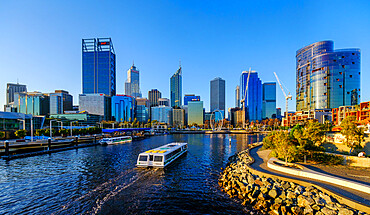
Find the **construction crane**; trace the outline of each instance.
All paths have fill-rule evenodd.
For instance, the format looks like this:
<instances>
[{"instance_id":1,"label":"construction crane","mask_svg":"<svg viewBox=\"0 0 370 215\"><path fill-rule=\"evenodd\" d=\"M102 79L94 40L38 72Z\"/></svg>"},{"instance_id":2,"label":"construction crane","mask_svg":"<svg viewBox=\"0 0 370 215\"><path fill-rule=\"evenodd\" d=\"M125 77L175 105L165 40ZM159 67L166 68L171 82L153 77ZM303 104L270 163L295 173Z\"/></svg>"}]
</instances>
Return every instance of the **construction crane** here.
<instances>
[{"instance_id":1,"label":"construction crane","mask_svg":"<svg viewBox=\"0 0 370 215\"><path fill-rule=\"evenodd\" d=\"M244 113L244 117L246 114L246 106L245 101L247 94L247 93L249 82L251 70L251 68L249 68L248 77L247 76L247 81L245 89L245 93L244 97L241 101L241 103L243 107ZM244 119L243 122L243 128L245 128L245 123L246 119Z\"/></svg>"},{"instance_id":2,"label":"construction crane","mask_svg":"<svg viewBox=\"0 0 370 215\"><path fill-rule=\"evenodd\" d=\"M274 71L274 74L282 91L285 97L286 101L286 105L285 116L287 120L289 126L288 117L288 101L289 99L292 100L292 94L291 96L289 91L288 94L288 96L285 92L279 79L276 73Z\"/></svg>"}]
</instances>

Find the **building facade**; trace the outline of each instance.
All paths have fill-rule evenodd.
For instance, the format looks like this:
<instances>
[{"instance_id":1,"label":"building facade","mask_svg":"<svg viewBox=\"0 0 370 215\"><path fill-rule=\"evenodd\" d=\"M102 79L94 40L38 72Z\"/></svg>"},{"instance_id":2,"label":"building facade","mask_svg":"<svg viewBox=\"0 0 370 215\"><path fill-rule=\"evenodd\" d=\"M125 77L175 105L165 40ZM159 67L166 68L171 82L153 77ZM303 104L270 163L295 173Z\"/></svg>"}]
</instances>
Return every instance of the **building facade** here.
<instances>
[{"instance_id":1,"label":"building facade","mask_svg":"<svg viewBox=\"0 0 370 215\"><path fill-rule=\"evenodd\" d=\"M78 122L78 125L81 126L96 126L102 119L103 121L103 116L86 113L68 113L66 114L54 114L50 115L50 118L59 120L66 123L66 125L69 125L70 122Z\"/></svg>"},{"instance_id":2,"label":"building facade","mask_svg":"<svg viewBox=\"0 0 370 215\"><path fill-rule=\"evenodd\" d=\"M263 119L270 118L268 119L276 118L276 82L267 82L263 83L263 91L262 100L263 98L262 105L262 117Z\"/></svg>"},{"instance_id":3,"label":"building facade","mask_svg":"<svg viewBox=\"0 0 370 215\"><path fill-rule=\"evenodd\" d=\"M111 38L96 38L92 39L83 39L82 42L82 94L104 94L110 96L116 95L116 56L114 51L113 44Z\"/></svg>"},{"instance_id":4,"label":"building facade","mask_svg":"<svg viewBox=\"0 0 370 215\"><path fill-rule=\"evenodd\" d=\"M217 110L223 111L224 114L225 112L225 80L219 77L216 77L216 78L210 81L210 110L211 112Z\"/></svg>"},{"instance_id":5,"label":"building facade","mask_svg":"<svg viewBox=\"0 0 370 215\"><path fill-rule=\"evenodd\" d=\"M151 121L157 120L159 123L165 123L168 125L172 125L172 107L164 106L158 106L154 107L151 107Z\"/></svg>"},{"instance_id":6,"label":"building facade","mask_svg":"<svg viewBox=\"0 0 370 215\"><path fill-rule=\"evenodd\" d=\"M97 115L103 116L103 120L109 121L111 120L112 106L111 101L111 97L103 94L80 94L79 97L79 111L82 112L86 111L87 113Z\"/></svg>"},{"instance_id":7,"label":"building facade","mask_svg":"<svg viewBox=\"0 0 370 215\"><path fill-rule=\"evenodd\" d=\"M159 105L158 100L160 98L162 98L162 95L160 91L156 89L151 89L153 90L148 91L148 98L150 103L150 107L158 106Z\"/></svg>"},{"instance_id":8,"label":"building facade","mask_svg":"<svg viewBox=\"0 0 370 215\"><path fill-rule=\"evenodd\" d=\"M139 71L133 64L130 69L127 72L127 79L125 83L125 94L131 96L136 97L134 98L142 97L141 93L140 92L140 80Z\"/></svg>"},{"instance_id":9,"label":"building facade","mask_svg":"<svg viewBox=\"0 0 370 215\"><path fill-rule=\"evenodd\" d=\"M317 109L337 108L341 106L356 105L360 103L360 84L361 62L360 49L350 49L334 50L334 45L333 41L320 41L297 50L296 57L296 111L305 111Z\"/></svg>"},{"instance_id":10,"label":"building facade","mask_svg":"<svg viewBox=\"0 0 370 215\"><path fill-rule=\"evenodd\" d=\"M189 101L188 104L188 125L197 124L197 125L201 125L204 123L203 116L204 118L203 101Z\"/></svg>"},{"instance_id":11,"label":"building facade","mask_svg":"<svg viewBox=\"0 0 370 215\"><path fill-rule=\"evenodd\" d=\"M38 92L29 92L25 93L15 93L15 95L16 99L14 103L17 107L17 109L19 113L35 115L36 116L45 115L49 115L50 111L50 99L49 94Z\"/></svg>"},{"instance_id":12,"label":"building facade","mask_svg":"<svg viewBox=\"0 0 370 215\"><path fill-rule=\"evenodd\" d=\"M180 66L176 73L170 78L170 95L171 107L181 107L182 103L182 70L181 66Z\"/></svg>"},{"instance_id":13,"label":"building facade","mask_svg":"<svg viewBox=\"0 0 370 215\"><path fill-rule=\"evenodd\" d=\"M72 111L73 109L73 96L69 94L69 92L62 90L56 90L54 91L56 92L48 94L50 95L50 114L63 114L65 110L66 111Z\"/></svg>"},{"instance_id":14,"label":"building facade","mask_svg":"<svg viewBox=\"0 0 370 215\"><path fill-rule=\"evenodd\" d=\"M248 89L246 93L246 87L248 76L248 71L243 71L241 77L240 83L241 91L241 98L246 100L245 101L246 108L245 115L245 119L251 121L262 120L262 85L261 81L258 76L258 73L255 71L251 71L249 80Z\"/></svg>"},{"instance_id":15,"label":"building facade","mask_svg":"<svg viewBox=\"0 0 370 215\"><path fill-rule=\"evenodd\" d=\"M148 99L146 98L136 98L135 118L139 121L139 122L144 123L148 122L150 114L150 103Z\"/></svg>"},{"instance_id":16,"label":"building facade","mask_svg":"<svg viewBox=\"0 0 370 215\"><path fill-rule=\"evenodd\" d=\"M200 96L195 96L195 94L185 94L184 99L184 105L188 105L188 102L191 101L200 101Z\"/></svg>"},{"instance_id":17,"label":"building facade","mask_svg":"<svg viewBox=\"0 0 370 215\"><path fill-rule=\"evenodd\" d=\"M170 106L170 100L166 98L159 98L158 101L158 105L161 106Z\"/></svg>"},{"instance_id":18,"label":"building facade","mask_svg":"<svg viewBox=\"0 0 370 215\"><path fill-rule=\"evenodd\" d=\"M118 122L130 122L134 121L135 107L135 101L134 97L126 95L117 95L112 97L111 101L112 107L112 120Z\"/></svg>"},{"instance_id":19,"label":"building facade","mask_svg":"<svg viewBox=\"0 0 370 215\"><path fill-rule=\"evenodd\" d=\"M179 109L173 109L172 117L173 119L173 124L172 122L173 127L180 128L182 128L185 124L185 110L183 109L177 108Z\"/></svg>"}]
</instances>

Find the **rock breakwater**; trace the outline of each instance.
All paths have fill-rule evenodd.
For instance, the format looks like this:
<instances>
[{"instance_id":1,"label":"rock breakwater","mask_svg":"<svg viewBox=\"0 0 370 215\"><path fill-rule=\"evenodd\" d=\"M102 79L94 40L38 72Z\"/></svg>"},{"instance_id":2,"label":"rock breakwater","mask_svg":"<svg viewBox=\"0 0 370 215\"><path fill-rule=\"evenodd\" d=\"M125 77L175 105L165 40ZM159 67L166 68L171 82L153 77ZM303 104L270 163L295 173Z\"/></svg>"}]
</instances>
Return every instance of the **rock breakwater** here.
<instances>
[{"instance_id":1,"label":"rock breakwater","mask_svg":"<svg viewBox=\"0 0 370 215\"><path fill-rule=\"evenodd\" d=\"M249 205L261 212L265 214L272 214L277 215L286 214L299 215L307 214L332 215L336 214L343 215L367 214L340 203L333 197L321 191L314 186L309 186L305 187L293 182L285 181L275 178L266 177L253 174L250 170L249 164L252 160L249 156L248 150L247 150L230 157L227 166L221 174L218 182L221 189L225 192L232 198L237 198L241 200L243 205Z\"/></svg>"}]
</instances>

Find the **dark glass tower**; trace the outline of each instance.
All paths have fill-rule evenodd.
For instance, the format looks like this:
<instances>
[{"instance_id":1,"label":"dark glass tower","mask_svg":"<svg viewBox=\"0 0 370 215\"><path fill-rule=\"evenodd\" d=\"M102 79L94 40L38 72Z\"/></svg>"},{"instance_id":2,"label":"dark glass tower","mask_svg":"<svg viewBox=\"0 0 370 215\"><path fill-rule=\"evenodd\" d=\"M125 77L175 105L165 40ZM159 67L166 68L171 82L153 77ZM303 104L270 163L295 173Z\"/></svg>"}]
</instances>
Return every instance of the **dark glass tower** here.
<instances>
[{"instance_id":1,"label":"dark glass tower","mask_svg":"<svg viewBox=\"0 0 370 215\"><path fill-rule=\"evenodd\" d=\"M83 39L82 42L82 94L95 94L97 93L112 96L116 95L116 58L111 38L96 38L92 39Z\"/></svg>"},{"instance_id":2,"label":"dark glass tower","mask_svg":"<svg viewBox=\"0 0 370 215\"><path fill-rule=\"evenodd\" d=\"M304 111L316 109L334 108L338 108L339 106L356 105L360 103L360 74L361 70L360 53L360 49L348 49L334 50L334 45L333 41L321 41L309 45L298 50L296 54L296 76L297 80L296 87L296 111Z\"/></svg>"},{"instance_id":3,"label":"dark glass tower","mask_svg":"<svg viewBox=\"0 0 370 215\"><path fill-rule=\"evenodd\" d=\"M181 107L182 103L182 70L181 66L180 66L176 73L170 78L170 97L171 107Z\"/></svg>"},{"instance_id":4,"label":"dark glass tower","mask_svg":"<svg viewBox=\"0 0 370 215\"><path fill-rule=\"evenodd\" d=\"M211 112L217 110L223 111L223 115L225 115L225 80L219 77L216 78L210 81L210 110Z\"/></svg>"}]
</instances>

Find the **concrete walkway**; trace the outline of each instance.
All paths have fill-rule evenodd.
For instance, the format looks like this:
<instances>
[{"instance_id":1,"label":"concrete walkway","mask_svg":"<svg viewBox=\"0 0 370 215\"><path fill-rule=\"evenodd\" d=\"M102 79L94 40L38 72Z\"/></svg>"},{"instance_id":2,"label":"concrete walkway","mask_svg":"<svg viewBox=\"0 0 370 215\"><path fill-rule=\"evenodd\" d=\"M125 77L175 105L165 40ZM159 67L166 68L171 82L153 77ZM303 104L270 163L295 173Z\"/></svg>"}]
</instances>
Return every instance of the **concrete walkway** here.
<instances>
[{"instance_id":1,"label":"concrete walkway","mask_svg":"<svg viewBox=\"0 0 370 215\"><path fill-rule=\"evenodd\" d=\"M332 191L341 195L352 199L365 205L370 206L370 195L365 193L348 188L328 183L324 183L324 182L291 175L276 171L268 168L266 164L269 158L270 150L258 151L262 147L257 147L250 150L250 154L256 161L249 166L259 171L268 173L276 175L303 181L309 182L317 185Z\"/></svg>"}]
</instances>

